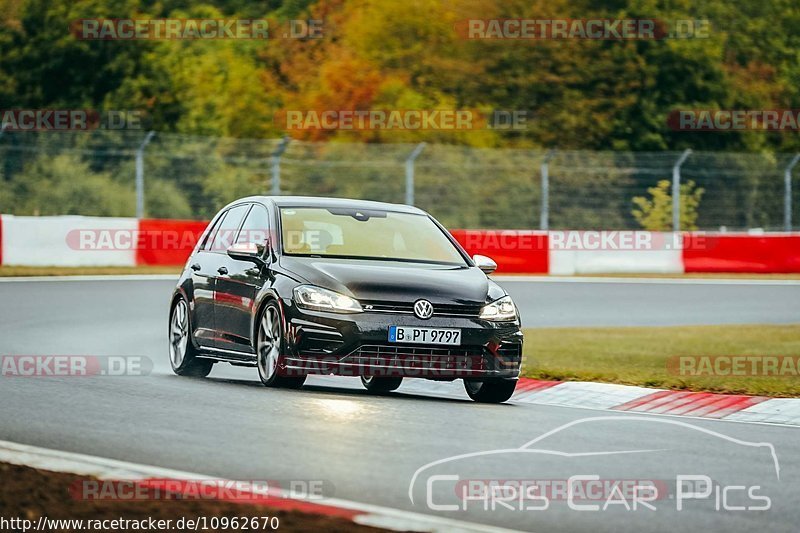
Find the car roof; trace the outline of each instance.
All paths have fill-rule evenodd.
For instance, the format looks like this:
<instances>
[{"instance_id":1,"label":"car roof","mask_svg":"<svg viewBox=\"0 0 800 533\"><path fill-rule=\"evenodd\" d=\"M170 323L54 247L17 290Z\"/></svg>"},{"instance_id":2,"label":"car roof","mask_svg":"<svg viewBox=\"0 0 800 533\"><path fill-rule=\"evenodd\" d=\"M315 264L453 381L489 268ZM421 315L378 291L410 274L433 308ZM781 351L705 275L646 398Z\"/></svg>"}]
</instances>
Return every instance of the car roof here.
<instances>
[{"instance_id":1,"label":"car roof","mask_svg":"<svg viewBox=\"0 0 800 533\"><path fill-rule=\"evenodd\" d=\"M369 210L375 210L419 214L426 214L424 211L416 207L407 205L356 199L323 197L299 196L253 196L239 199L228 205L232 205L240 202L255 201L264 203L272 202L279 207L309 207L332 208L349 208Z\"/></svg>"}]
</instances>

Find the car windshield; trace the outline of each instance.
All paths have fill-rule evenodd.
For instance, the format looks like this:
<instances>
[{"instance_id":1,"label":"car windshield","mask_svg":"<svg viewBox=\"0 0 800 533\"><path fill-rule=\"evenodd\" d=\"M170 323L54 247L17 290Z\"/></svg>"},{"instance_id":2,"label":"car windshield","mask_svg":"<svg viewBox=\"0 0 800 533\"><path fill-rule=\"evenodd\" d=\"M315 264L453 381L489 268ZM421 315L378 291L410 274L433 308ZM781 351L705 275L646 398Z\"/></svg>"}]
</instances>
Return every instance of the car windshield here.
<instances>
[{"instance_id":1,"label":"car windshield","mask_svg":"<svg viewBox=\"0 0 800 533\"><path fill-rule=\"evenodd\" d=\"M283 252L288 255L293 255L441 263L465 266L466 262L461 254L441 229L427 215L364 209L340 208L285 207L280 209L282 228Z\"/></svg>"}]
</instances>

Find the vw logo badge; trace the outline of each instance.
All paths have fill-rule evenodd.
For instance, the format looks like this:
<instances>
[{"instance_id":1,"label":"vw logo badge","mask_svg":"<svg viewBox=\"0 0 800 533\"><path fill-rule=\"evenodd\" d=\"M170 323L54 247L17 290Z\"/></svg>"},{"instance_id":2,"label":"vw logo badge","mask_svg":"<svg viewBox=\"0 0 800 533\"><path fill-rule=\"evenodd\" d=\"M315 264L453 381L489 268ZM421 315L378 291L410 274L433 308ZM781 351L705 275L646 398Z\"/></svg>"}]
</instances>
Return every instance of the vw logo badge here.
<instances>
[{"instance_id":1,"label":"vw logo badge","mask_svg":"<svg viewBox=\"0 0 800 533\"><path fill-rule=\"evenodd\" d=\"M433 307L430 301L423 299L421 299L415 302L413 309L416 316L421 319L429 319L433 314Z\"/></svg>"}]
</instances>

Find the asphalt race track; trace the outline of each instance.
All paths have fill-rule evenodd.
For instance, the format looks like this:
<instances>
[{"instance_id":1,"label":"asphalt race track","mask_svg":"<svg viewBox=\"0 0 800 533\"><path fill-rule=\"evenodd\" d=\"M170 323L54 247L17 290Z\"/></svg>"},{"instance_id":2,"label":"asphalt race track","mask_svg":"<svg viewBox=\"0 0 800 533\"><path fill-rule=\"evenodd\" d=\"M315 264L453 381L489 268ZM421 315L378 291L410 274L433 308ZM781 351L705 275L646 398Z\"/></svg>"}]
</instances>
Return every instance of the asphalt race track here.
<instances>
[{"instance_id":1,"label":"asphalt race track","mask_svg":"<svg viewBox=\"0 0 800 533\"><path fill-rule=\"evenodd\" d=\"M541 277L519 278L510 277L498 277L498 281L509 291L520 309L524 327L617 326L658 326L712 324L800 323L800 281L762 280L647 279L587 278L553 278Z\"/></svg>"},{"instance_id":2,"label":"asphalt race track","mask_svg":"<svg viewBox=\"0 0 800 533\"><path fill-rule=\"evenodd\" d=\"M388 397L369 397L354 378L314 378L300 391L265 389L257 381L256 370L217 365L209 378L197 380L173 376L166 357L167 305L173 283L167 280L103 281L0 281L0 355L56 355L145 356L154 368L144 376L44 377L0 377L0 439L234 479L321 482L327 496L528 531L795 531L800 518L800 428L621 413L525 404L480 405L469 402L459 383L429 389L411 382ZM591 283L521 280L504 283L520 307L527 326L654 325L716 323L787 323L800 321L800 283L772 284L595 281ZM556 482L577 475L596 475L606 481L649 480L661 488L660 497L632 511L619 503L602 508L607 498L577 501L578 505L599 504L599 510L574 510L557 490L548 491L547 508L542 500L498 496L494 509L483 509L484 502L456 499L454 478L435 478L431 475L458 476L461 482L512 479ZM716 483L707 496L690 499L685 486L679 512L675 485L677 475L707 476ZM427 503L457 506L467 510L434 510ZM519 447L557 428L554 433L526 447Z\"/></svg>"}]
</instances>

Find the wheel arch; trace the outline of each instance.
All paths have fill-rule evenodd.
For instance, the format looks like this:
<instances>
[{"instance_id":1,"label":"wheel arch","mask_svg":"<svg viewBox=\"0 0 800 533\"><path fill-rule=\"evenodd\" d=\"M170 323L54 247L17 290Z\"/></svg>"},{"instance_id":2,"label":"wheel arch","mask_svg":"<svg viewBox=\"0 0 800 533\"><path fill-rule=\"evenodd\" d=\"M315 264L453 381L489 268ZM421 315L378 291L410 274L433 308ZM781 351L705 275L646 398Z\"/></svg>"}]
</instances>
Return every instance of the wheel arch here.
<instances>
[{"instance_id":1,"label":"wheel arch","mask_svg":"<svg viewBox=\"0 0 800 533\"><path fill-rule=\"evenodd\" d=\"M189 339L193 348L199 351L200 347L195 338L193 328L193 324L195 323L194 310L192 303L192 300L187 293L184 284L177 286L171 297L169 308L169 317L171 321L172 313L178 300L182 298L186 301L188 314L187 318L189 322Z\"/></svg>"},{"instance_id":2,"label":"wheel arch","mask_svg":"<svg viewBox=\"0 0 800 533\"><path fill-rule=\"evenodd\" d=\"M258 322L266 306L271 302L276 302L280 308L281 316L281 320L283 323L283 332L285 336L287 330L285 321L286 321L282 302L280 297L276 290L271 288L266 290L265 290L259 298L255 307L255 311L252 316L251 325L251 342L254 349L257 349L257 340Z\"/></svg>"}]
</instances>

